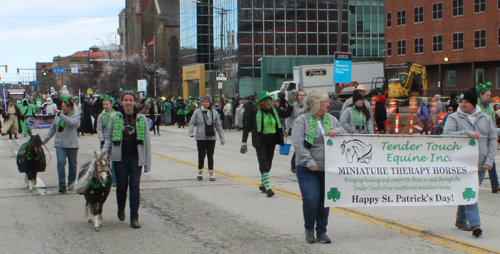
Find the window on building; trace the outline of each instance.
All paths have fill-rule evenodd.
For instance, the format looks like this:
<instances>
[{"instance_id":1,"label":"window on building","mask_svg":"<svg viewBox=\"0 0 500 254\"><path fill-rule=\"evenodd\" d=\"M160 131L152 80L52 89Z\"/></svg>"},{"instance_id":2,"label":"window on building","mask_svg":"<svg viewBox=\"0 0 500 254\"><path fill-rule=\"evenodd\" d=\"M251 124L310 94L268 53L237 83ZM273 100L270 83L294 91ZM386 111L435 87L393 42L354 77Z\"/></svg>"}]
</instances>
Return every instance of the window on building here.
<instances>
[{"instance_id":1,"label":"window on building","mask_svg":"<svg viewBox=\"0 0 500 254\"><path fill-rule=\"evenodd\" d=\"M463 50L464 43L463 42L463 33L453 33L453 50Z\"/></svg>"},{"instance_id":2,"label":"window on building","mask_svg":"<svg viewBox=\"0 0 500 254\"><path fill-rule=\"evenodd\" d=\"M486 0L474 0L474 12L477 13L486 12Z\"/></svg>"},{"instance_id":3,"label":"window on building","mask_svg":"<svg viewBox=\"0 0 500 254\"><path fill-rule=\"evenodd\" d=\"M455 87L456 85L456 71L447 71L446 74L446 86L449 87Z\"/></svg>"},{"instance_id":4,"label":"window on building","mask_svg":"<svg viewBox=\"0 0 500 254\"><path fill-rule=\"evenodd\" d=\"M423 54L424 52L424 38L422 37L420 38L415 38L414 41L415 46L414 51L415 54Z\"/></svg>"},{"instance_id":5,"label":"window on building","mask_svg":"<svg viewBox=\"0 0 500 254\"><path fill-rule=\"evenodd\" d=\"M392 42L388 41L390 42L387 42L387 55L388 57L392 56Z\"/></svg>"},{"instance_id":6,"label":"window on building","mask_svg":"<svg viewBox=\"0 0 500 254\"><path fill-rule=\"evenodd\" d=\"M500 26L498 29L498 45L500 48ZM500 0L499 0L499 4L500 2Z\"/></svg>"},{"instance_id":7,"label":"window on building","mask_svg":"<svg viewBox=\"0 0 500 254\"><path fill-rule=\"evenodd\" d=\"M437 20L442 19L443 13L443 4L441 3L437 3L433 4L433 20Z\"/></svg>"},{"instance_id":8,"label":"window on building","mask_svg":"<svg viewBox=\"0 0 500 254\"><path fill-rule=\"evenodd\" d=\"M499 89L500 89L500 68L497 68L496 71L496 88ZM500 4L500 1L499 2Z\"/></svg>"},{"instance_id":9,"label":"window on building","mask_svg":"<svg viewBox=\"0 0 500 254\"><path fill-rule=\"evenodd\" d=\"M463 0L453 0L453 16L462 16L463 14Z\"/></svg>"},{"instance_id":10,"label":"window on building","mask_svg":"<svg viewBox=\"0 0 500 254\"><path fill-rule=\"evenodd\" d=\"M423 21L424 16L423 11L423 6L419 6L421 7L415 7L414 10L414 22L417 23L422 23Z\"/></svg>"},{"instance_id":11,"label":"window on building","mask_svg":"<svg viewBox=\"0 0 500 254\"><path fill-rule=\"evenodd\" d=\"M484 69L476 69L475 72L475 83L476 85L480 84L484 84Z\"/></svg>"},{"instance_id":12,"label":"window on building","mask_svg":"<svg viewBox=\"0 0 500 254\"><path fill-rule=\"evenodd\" d=\"M402 10L397 12L397 24L398 26L402 26L406 24L406 10Z\"/></svg>"},{"instance_id":13,"label":"window on building","mask_svg":"<svg viewBox=\"0 0 500 254\"><path fill-rule=\"evenodd\" d=\"M442 52L443 48L443 36L441 35L435 35L437 36L433 36L433 52Z\"/></svg>"},{"instance_id":14,"label":"window on building","mask_svg":"<svg viewBox=\"0 0 500 254\"><path fill-rule=\"evenodd\" d=\"M500 0L498 0L497 7L499 10L500 8Z\"/></svg>"},{"instance_id":15,"label":"window on building","mask_svg":"<svg viewBox=\"0 0 500 254\"><path fill-rule=\"evenodd\" d=\"M475 33L475 48L485 48L486 46L486 30L476 30Z\"/></svg>"},{"instance_id":16,"label":"window on building","mask_svg":"<svg viewBox=\"0 0 500 254\"><path fill-rule=\"evenodd\" d=\"M406 55L406 40L399 40L398 43L398 55Z\"/></svg>"},{"instance_id":17,"label":"window on building","mask_svg":"<svg viewBox=\"0 0 500 254\"><path fill-rule=\"evenodd\" d=\"M387 26L389 29L392 25L392 15L391 13L387 13Z\"/></svg>"}]
</instances>

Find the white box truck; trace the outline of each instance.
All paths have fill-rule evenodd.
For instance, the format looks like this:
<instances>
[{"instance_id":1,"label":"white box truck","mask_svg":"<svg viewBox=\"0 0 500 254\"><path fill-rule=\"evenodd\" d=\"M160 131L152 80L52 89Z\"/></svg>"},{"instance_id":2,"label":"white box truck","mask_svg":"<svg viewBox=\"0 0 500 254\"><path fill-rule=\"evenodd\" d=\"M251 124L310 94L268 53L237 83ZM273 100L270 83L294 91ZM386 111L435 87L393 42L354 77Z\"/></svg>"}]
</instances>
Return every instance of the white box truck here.
<instances>
[{"instance_id":1,"label":"white box truck","mask_svg":"<svg viewBox=\"0 0 500 254\"><path fill-rule=\"evenodd\" d=\"M308 93L315 89L321 89L330 94L335 92L334 75L334 64L309 65L297 66L293 67L293 81L284 81L280 89L285 89L288 93L302 89ZM382 88L383 82L376 83L376 87L371 87L375 85L374 79L383 79L384 75L384 66L383 62L352 62L351 81L353 83L363 84L368 91L377 88ZM354 87L348 87L342 90L341 94L352 94ZM278 94L280 90L274 91L270 94Z\"/></svg>"}]
</instances>

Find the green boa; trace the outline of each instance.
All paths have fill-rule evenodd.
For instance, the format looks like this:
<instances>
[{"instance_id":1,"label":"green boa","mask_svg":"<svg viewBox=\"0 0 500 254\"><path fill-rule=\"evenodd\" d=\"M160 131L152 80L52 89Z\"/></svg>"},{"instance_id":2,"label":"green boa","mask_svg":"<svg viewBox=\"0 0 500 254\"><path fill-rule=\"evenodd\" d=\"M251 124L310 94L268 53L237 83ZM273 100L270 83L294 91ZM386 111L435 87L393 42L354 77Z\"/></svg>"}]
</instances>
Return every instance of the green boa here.
<instances>
[{"instance_id":1,"label":"green boa","mask_svg":"<svg viewBox=\"0 0 500 254\"><path fill-rule=\"evenodd\" d=\"M262 124L263 114L261 110L257 110L256 120L257 122L257 132L262 132ZM275 118L279 129L283 128L282 127L281 122L278 116L279 116L277 111L276 108L273 107L273 111L274 115Z\"/></svg>"},{"instance_id":2,"label":"green boa","mask_svg":"<svg viewBox=\"0 0 500 254\"><path fill-rule=\"evenodd\" d=\"M305 140L311 144L313 144L316 133L316 132L318 125L315 115L311 114L309 110L308 115L309 113L309 125L310 131L307 135ZM333 129L330 122L329 118L326 113L322 116L322 118L323 126L326 133L331 130Z\"/></svg>"},{"instance_id":3,"label":"green boa","mask_svg":"<svg viewBox=\"0 0 500 254\"><path fill-rule=\"evenodd\" d=\"M107 130L109 126L109 122L110 116L111 114L115 113L115 110L113 109L112 108L111 113L107 113L106 109L105 111L104 109L101 114L104 114L105 115L106 123L105 127Z\"/></svg>"},{"instance_id":4,"label":"green boa","mask_svg":"<svg viewBox=\"0 0 500 254\"><path fill-rule=\"evenodd\" d=\"M115 142L121 142L123 134L123 116L120 114L116 113L115 116L115 120L113 126L112 137L112 141ZM137 119L136 124L137 141L141 141L143 143L145 139L145 130L146 132L145 122L142 116Z\"/></svg>"},{"instance_id":5,"label":"green boa","mask_svg":"<svg viewBox=\"0 0 500 254\"><path fill-rule=\"evenodd\" d=\"M64 128L66 124L66 123L61 117L59 120L59 124L58 126L62 128ZM74 111L73 111L68 115L67 116L67 117L71 117L74 113Z\"/></svg>"},{"instance_id":6,"label":"green boa","mask_svg":"<svg viewBox=\"0 0 500 254\"><path fill-rule=\"evenodd\" d=\"M493 108L491 104L488 105L487 109L484 108L480 99L479 97L478 100L477 104L480 108L482 112L486 113L488 116L493 117L493 121L494 119L493 112Z\"/></svg>"},{"instance_id":7,"label":"green boa","mask_svg":"<svg viewBox=\"0 0 500 254\"><path fill-rule=\"evenodd\" d=\"M353 110L353 114L354 118L355 126L359 126L361 127L359 123L359 118L357 109L356 109L354 105L352 108ZM366 124L366 117L363 112L362 115L362 126L365 126Z\"/></svg>"},{"instance_id":8,"label":"green boa","mask_svg":"<svg viewBox=\"0 0 500 254\"><path fill-rule=\"evenodd\" d=\"M107 184L109 184L110 180L110 178L109 176L106 182L107 183L102 184L101 184L99 180L93 177L92 177L90 181L89 180L89 184L92 188L97 189L102 187L106 187Z\"/></svg>"}]
</instances>

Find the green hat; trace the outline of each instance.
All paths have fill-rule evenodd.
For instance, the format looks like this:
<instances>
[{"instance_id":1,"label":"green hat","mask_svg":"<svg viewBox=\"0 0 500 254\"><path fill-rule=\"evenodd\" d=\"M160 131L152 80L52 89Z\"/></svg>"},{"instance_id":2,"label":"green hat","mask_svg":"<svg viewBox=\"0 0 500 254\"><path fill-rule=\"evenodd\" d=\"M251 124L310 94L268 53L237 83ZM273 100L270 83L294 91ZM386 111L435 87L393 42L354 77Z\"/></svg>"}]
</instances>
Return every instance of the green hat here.
<instances>
[{"instance_id":1,"label":"green hat","mask_svg":"<svg viewBox=\"0 0 500 254\"><path fill-rule=\"evenodd\" d=\"M261 92L258 96L258 101L255 103L257 104L261 102L261 101L266 99L269 98L276 99L276 96L275 95L271 95L266 91Z\"/></svg>"}]
</instances>

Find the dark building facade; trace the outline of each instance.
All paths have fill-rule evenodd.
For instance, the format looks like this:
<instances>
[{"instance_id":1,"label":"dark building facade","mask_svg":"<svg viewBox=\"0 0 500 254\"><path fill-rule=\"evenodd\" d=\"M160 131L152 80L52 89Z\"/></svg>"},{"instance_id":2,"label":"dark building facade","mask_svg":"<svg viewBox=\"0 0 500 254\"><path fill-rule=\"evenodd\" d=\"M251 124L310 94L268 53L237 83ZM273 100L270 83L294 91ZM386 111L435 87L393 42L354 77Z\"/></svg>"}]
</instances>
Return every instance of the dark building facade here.
<instances>
[{"instance_id":1,"label":"dark building facade","mask_svg":"<svg viewBox=\"0 0 500 254\"><path fill-rule=\"evenodd\" d=\"M201 81L190 76L189 81L184 78L184 84L189 86L189 91L198 86L209 94L218 94L215 79L215 72L221 69L227 73L228 79L224 84L224 93L234 92L247 95L257 91L278 89L283 80L292 78L292 68L271 73L262 69L262 62L272 57L288 57L298 64L323 63L324 57L333 56L335 51L352 52L355 58L361 58L365 61L374 60L384 60L384 0L362 0L340 1L318 0L276 0L272 1L258 0L251 1L237 0L206 0L194 1L182 0L181 5L181 62L187 73L199 71L199 64L205 64L205 80ZM281 66L271 66L270 70L278 70ZM221 55L221 44L223 49Z\"/></svg>"},{"instance_id":2,"label":"dark building facade","mask_svg":"<svg viewBox=\"0 0 500 254\"><path fill-rule=\"evenodd\" d=\"M407 1L387 0L386 5L386 66L389 77L400 71L408 71L404 68L397 68L398 65L408 65L407 63L416 63L426 66L428 81L428 95L431 96L438 93L448 97L453 92L459 92L470 88L479 83L492 82L492 95L500 95L500 0L476 0L472 1L456 0L442 1L436 0L414 1Z\"/></svg>"},{"instance_id":3,"label":"dark building facade","mask_svg":"<svg viewBox=\"0 0 500 254\"><path fill-rule=\"evenodd\" d=\"M147 46L148 57L145 61L157 61L169 74L167 87L162 91L157 91L164 95L176 95L180 93L181 85L180 48L179 0L126 0L126 6L119 15L120 19L120 26L118 30L125 53L124 60L140 56L144 43L148 43L155 37L155 44Z\"/></svg>"}]
</instances>

